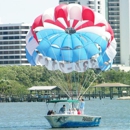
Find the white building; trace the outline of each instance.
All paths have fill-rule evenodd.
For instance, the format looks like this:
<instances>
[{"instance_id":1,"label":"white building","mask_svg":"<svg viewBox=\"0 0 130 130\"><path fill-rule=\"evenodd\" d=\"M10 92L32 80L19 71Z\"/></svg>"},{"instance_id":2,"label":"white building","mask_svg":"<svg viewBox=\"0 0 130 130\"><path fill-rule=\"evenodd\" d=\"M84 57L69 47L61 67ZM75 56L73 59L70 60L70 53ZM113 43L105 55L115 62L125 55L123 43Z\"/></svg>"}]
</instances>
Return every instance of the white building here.
<instances>
[{"instance_id":1,"label":"white building","mask_svg":"<svg viewBox=\"0 0 130 130\"><path fill-rule=\"evenodd\" d=\"M26 58L25 49L26 43L25 38L28 31L30 27L31 26L26 24L20 23L22 24L0 24L0 65L9 65L7 64L14 65L12 64L19 65L29 65L29 64Z\"/></svg>"},{"instance_id":2,"label":"white building","mask_svg":"<svg viewBox=\"0 0 130 130\"><path fill-rule=\"evenodd\" d=\"M121 64L122 64L126 66L130 66L130 0L125 0L125 3L124 0L119 0L120 2L120 20L119 18L120 22L120 44L121 42L120 47L120 53L121 51L120 55L121 59Z\"/></svg>"}]
</instances>

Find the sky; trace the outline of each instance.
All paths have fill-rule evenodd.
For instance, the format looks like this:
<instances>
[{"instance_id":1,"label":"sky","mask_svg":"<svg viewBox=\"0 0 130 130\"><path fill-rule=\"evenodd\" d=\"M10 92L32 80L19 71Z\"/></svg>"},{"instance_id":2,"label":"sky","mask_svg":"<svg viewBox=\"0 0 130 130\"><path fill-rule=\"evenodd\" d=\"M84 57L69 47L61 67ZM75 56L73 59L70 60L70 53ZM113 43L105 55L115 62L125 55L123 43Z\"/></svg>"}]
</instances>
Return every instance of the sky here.
<instances>
[{"instance_id":1,"label":"sky","mask_svg":"<svg viewBox=\"0 0 130 130\"><path fill-rule=\"evenodd\" d=\"M34 19L45 11L46 9L54 7L58 5L59 5L59 0L0 0L0 23L8 24L9 23L33 23Z\"/></svg>"}]
</instances>

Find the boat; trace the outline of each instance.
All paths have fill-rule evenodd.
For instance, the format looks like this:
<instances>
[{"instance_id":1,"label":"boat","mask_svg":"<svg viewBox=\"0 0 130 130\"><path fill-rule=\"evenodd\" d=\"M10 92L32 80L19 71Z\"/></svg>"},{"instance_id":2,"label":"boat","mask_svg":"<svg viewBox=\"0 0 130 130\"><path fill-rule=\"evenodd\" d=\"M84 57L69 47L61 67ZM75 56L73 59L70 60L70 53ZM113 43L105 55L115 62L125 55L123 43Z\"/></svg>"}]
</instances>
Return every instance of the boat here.
<instances>
[{"instance_id":1,"label":"boat","mask_svg":"<svg viewBox=\"0 0 130 130\"><path fill-rule=\"evenodd\" d=\"M130 96L125 96L117 98L117 100L130 100Z\"/></svg>"},{"instance_id":2,"label":"boat","mask_svg":"<svg viewBox=\"0 0 130 130\"><path fill-rule=\"evenodd\" d=\"M45 117L48 121L52 128L69 128L84 127L90 127L99 126L101 118L101 116L94 116L82 114L78 115L74 115L73 113L69 113L69 111L65 111L65 113L63 114L59 114L59 113L55 111L55 113L50 115L46 115ZM74 106L74 103L79 101L77 100L54 100L47 102L49 103L53 103L55 104L59 102L63 102L72 103L72 106Z\"/></svg>"}]
</instances>

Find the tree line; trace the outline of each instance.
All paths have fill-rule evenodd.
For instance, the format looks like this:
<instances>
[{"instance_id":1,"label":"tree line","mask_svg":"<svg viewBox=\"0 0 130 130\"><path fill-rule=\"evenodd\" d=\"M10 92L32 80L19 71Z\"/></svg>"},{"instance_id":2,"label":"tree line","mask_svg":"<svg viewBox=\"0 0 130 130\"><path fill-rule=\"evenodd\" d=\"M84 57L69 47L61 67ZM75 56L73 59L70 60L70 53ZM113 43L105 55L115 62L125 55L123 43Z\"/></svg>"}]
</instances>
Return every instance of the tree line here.
<instances>
[{"instance_id":1,"label":"tree line","mask_svg":"<svg viewBox=\"0 0 130 130\"><path fill-rule=\"evenodd\" d=\"M87 88L93 81L93 85L105 82L118 82L130 85L130 71L128 72L118 70L118 71L112 69L108 71L103 72L99 70L96 70L90 69L83 73L73 72L68 74L62 73L58 71L50 71L45 68L46 67L40 66L0 66L0 94L3 95L19 95L28 94L29 92L27 89L33 86L65 86L67 85L70 90L72 89L76 89L77 84L84 84L84 88Z\"/></svg>"}]
</instances>

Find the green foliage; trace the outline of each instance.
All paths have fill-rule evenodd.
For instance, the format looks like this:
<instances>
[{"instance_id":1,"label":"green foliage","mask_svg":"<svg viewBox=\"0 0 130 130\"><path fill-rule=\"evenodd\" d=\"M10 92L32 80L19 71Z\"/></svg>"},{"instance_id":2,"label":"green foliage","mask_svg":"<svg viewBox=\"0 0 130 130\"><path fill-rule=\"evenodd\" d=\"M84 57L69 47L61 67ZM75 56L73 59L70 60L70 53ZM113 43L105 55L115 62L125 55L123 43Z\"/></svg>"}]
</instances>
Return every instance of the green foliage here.
<instances>
[{"instance_id":1,"label":"green foliage","mask_svg":"<svg viewBox=\"0 0 130 130\"><path fill-rule=\"evenodd\" d=\"M66 74L59 71L50 71L45 68L46 67L40 66L0 66L0 94L13 95L18 95L27 94L28 92L27 88L34 86L57 86L63 89L64 90L68 89L68 91L75 90L80 90L84 91L92 83L93 85L105 82L118 82L126 84L130 84L130 72L119 71L111 70L104 72L99 71L90 69L83 73L74 72Z\"/></svg>"}]
</instances>

